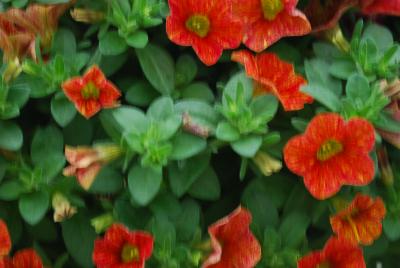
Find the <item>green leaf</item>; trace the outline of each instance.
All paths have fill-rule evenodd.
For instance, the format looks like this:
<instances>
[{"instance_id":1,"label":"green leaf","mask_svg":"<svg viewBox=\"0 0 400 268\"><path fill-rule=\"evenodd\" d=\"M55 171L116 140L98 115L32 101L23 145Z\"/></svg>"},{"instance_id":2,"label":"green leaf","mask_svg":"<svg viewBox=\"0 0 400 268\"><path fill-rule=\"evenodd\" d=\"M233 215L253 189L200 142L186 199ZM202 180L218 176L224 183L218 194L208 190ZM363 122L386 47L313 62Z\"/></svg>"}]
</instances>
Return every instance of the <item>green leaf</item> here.
<instances>
[{"instance_id":1,"label":"green leaf","mask_svg":"<svg viewBox=\"0 0 400 268\"><path fill-rule=\"evenodd\" d=\"M22 195L19 201L19 210L24 220L28 223L34 225L38 223L44 216L47 211L49 204L50 199L48 193L43 191L38 191L40 192L35 192L27 194Z\"/></svg>"},{"instance_id":2,"label":"green leaf","mask_svg":"<svg viewBox=\"0 0 400 268\"><path fill-rule=\"evenodd\" d=\"M174 225L165 217L156 217L151 220L150 227L151 232L154 236L156 251L171 252L172 252L175 246L176 240L176 231Z\"/></svg>"},{"instance_id":3,"label":"green leaf","mask_svg":"<svg viewBox=\"0 0 400 268\"><path fill-rule=\"evenodd\" d=\"M215 201L219 199L221 194L221 188L219 180L214 170L209 167L203 173L199 175L197 180L192 184L188 192L191 196L202 200L211 201Z\"/></svg>"},{"instance_id":4,"label":"green leaf","mask_svg":"<svg viewBox=\"0 0 400 268\"><path fill-rule=\"evenodd\" d=\"M72 63L74 59L77 50L76 39L74 35L70 30L66 29L59 29L56 33L54 37L52 48L54 54L59 54L63 56L66 60Z\"/></svg>"},{"instance_id":5,"label":"green leaf","mask_svg":"<svg viewBox=\"0 0 400 268\"><path fill-rule=\"evenodd\" d=\"M200 220L200 211L201 213L200 207L195 201L191 200L185 200L182 204L181 212L176 223L175 222L178 239L181 241L185 241L190 242L195 234L195 233L199 226Z\"/></svg>"},{"instance_id":6,"label":"green leaf","mask_svg":"<svg viewBox=\"0 0 400 268\"><path fill-rule=\"evenodd\" d=\"M78 214L75 215L70 219L61 223L62 231L62 235L67 249L70 254L77 263L81 266L85 268L89 268L93 267L92 257L94 242L97 236L95 232L90 223L90 218L88 214L84 209L80 209Z\"/></svg>"},{"instance_id":7,"label":"green leaf","mask_svg":"<svg viewBox=\"0 0 400 268\"><path fill-rule=\"evenodd\" d=\"M52 126L48 126L48 127L40 129L36 131L32 141L31 150L31 156L32 160L36 167L41 168L43 173L45 177L49 180L58 174L65 165L64 148L63 136L61 132L56 128Z\"/></svg>"},{"instance_id":8,"label":"green leaf","mask_svg":"<svg viewBox=\"0 0 400 268\"><path fill-rule=\"evenodd\" d=\"M244 97L245 101L247 102L251 100L253 93L253 83L251 79L247 76L245 72L240 72L233 76L232 76L226 85L224 89L224 96L225 94L229 96L233 99L237 99L237 94L239 87L240 89L239 84L241 84L243 89ZM223 104L226 105L226 102L224 97L223 100Z\"/></svg>"},{"instance_id":9,"label":"green leaf","mask_svg":"<svg viewBox=\"0 0 400 268\"><path fill-rule=\"evenodd\" d=\"M89 190L89 192L93 193L102 194L114 194L120 191L123 187L124 182L122 176L119 172L112 168L108 166L104 166L100 171L95 180L91 186Z\"/></svg>"},{"instance_id":10,"label":"green leaf","mask_svg":"<svg viewBox=\"0 0 400 268\"><path fill-rule=\"evenodd\" d=\"M151 102L159 96L159 94L148 82L142 81L135 81L129 88L125 95L125 98L128 103L142 107L149 106Z\"/></svg>"},{"instance_id":11,"label":"green leaf","mask_svg":"<svg viewBox=\"0 0 400 268\"><path fill-rule=\"evenodd\" d=\"M186 160L182 163L176 162L171 163L168 167L169 176L168 176L172 192L178 197L182 197L188 190L191 186L199 177L202 174L209 164L210 159L210 155L206 154L203 154Z\"/></svg>"},{"instance_id":12,"label":"green leaf","mask_svg":"<svg viewBox=\"0 0 400 268\"><path fill-rule=\"evenodd\" d=\"M152 44L148 44L145 48L141 49L136 49L136 53L138 57L140 64L144 74L148 80L153 86L157 90L164 95L170 95L174 88L175 79L174 76L175 71L174 64L172 58L164 49Z\"/></svg>"},{"instance_id":13,"label":"green leaf","mask_svg":"<svg viewBox=\"0 0 400 268\"><path fill-rule=\"evenodd\" d=\"M340 79L345 80L347 80L351 75L356 73L358 72L357 67L353 61L347 60L340 60L332 63L329 67L329 73L333 76Z\"/></svg>"},{"instance_id":14,"label":"green leaf","mask_svg":"<svg viewBox=\"0 0 400 268\"><path fill-rule=\"evenodd\" d=\"M9 201L17 200L22 193L24 192L24 188L22 184L21 184L19 180L14 179L12 180L3 182L0 186L0 200Z\"/></svg>"},{"instance_id":15,"label":"green leaf","mask_svg":"<svg viewBox=\"0 0 400 268\"><path fill-rule=\"evenodd\" d=\"M99 46L100 52L104 55L113 56L121 54L127 49L127 45L125 40L121 37L119 36L118 32L114 31L110 31L105 34L100 38L99 42Z\"/></svg>"},{"instance_id":16,"label":"green leaf","mask_svg":"<svg viewBox=\"0 0 400 268\"><path fill-rule=\"evenodd\" d=\"M204 82L195 82L191 84L190 84L181 90L181 97L184 99L195 99L202 100L206 102L211 103L213 102L215 97L214 96L213 92L210 88L208 84Z\"/></svg>"},{"instance_id":17,"label":"green leaf","mask_svg":"<svg viewBox=\"0 0 400 268\"><path fill-rule=\"evenodd\" d=\"M216 135L217 139L224 141L231 142L238 140L240 138L240 134L238 130L233 126L226 121L223 121L219 123L216 130Z\"/></svg>"},{"instance_id":18,"label":"green leaf","mask_svg":"<svg viewBox=\"0 0 400 268\"><path fill-rule=\"evenodd\" d=\"M384 112L382 112L379 114L379 118L373 122L376 127L383 130L391 132L396 132L396 133L400 132L400 125L398 120L393 119L391 115Z\"/></svg>"},{"instance_id":19,"label":"green leaf","mask_svg":"<svg viewBox=\"0 0 400 268\"><path fill-rule=\"evenodd\" d=\"M123 129L127 132L133 132L137 134L143 133L146 132L149 126L149 122L145 114L140 110L136 108L127 106L122 106L121 108L115 109L112 112L113 116L120 126Z\"/></svg>"},{"instance_id":20,"label":"green leaf","mask_svg":"<svg viewBox=\"0 0 400 268\"><path fill-rule=\"evenodd\" d=\"M22 147L23 143L23 135L22 131L18 125L12 122L8 121L0 121L0 148L3 149L12 151L16 151L20 149Z\"/></svg>"},{"instance_id":21,"label":"green leaf","mask_svg":"<svg viewBox=\"0 0 400 268\"><path fill-rule=\"evenodd\" d=\"M320 86L308 85L301 87L301 91L310 95L313 97L322 104L324 105L332 111L333 111L337 112L341 110L342 105L339 98L327 88Z\"/></svg>"},{"instance_id":22,"label":"green leaf","mask_svg":"<svg viewBox=\"0 0 400 268\"><path fill-rule=\"evenodd\" d=\"M193 81L197 73L198 68L195 60L191 56L187 55L183 55L178 58L176 65L175 82L175 84L178 86L186 85Z\"/></svg>"},{"instance_id":23,"label":"green leaf","mask_svg":"<svg viewBox=\"0 0 400 268\"><path fill-rule=\"evenodd\" d=\"M298 131L300 132L304 132L306 130L307 126L309 123L310 122L302 118L294 117L291 119L291 123L294 128Z\"/></svg>"},{"instance_id":24,"label":"green leaf","mask_svg":"<svg viewBox=\"0 0 400 268\"><path fill-rule=\"evenodd\" d=\"M207 145L207 141L204 139L187 133L181 132L174 137L174 138L172 142L173 144L173 148L170 157L170 159L175 160L181 160L189 158L196 155L201 152L205 149Z\"/></svg>"},{"instance_id":25,"label":"green leaf","mask_svg":"<svg viewBox=\"0 0 400 268\"><path fill-rule=\"evenodd\" d=\"M381 26L377 24L370 24L365 28L362 39L370 38L375 41L376 44L378 48L381 52L385 51L390 48L393 44L394 42L392 33L385 27Z\"/></svg>"},{"instance_id":26,"label":"green leaf","mask_svg":"<svg viewBox=\"0 0 400 268\"><path fill-rule=\"evenodd\" d=\"M140 30L130 34L127 38L126 36L126 41L129 46L136 48L144 48L148 44L149 38L148 40L148 35L146 31L140 31Z\"/></svg>"},{"instance_id":27,"label":"green leaf","mask_svg":"<svg viewBox=\"0 0 400 268\"><path fill-rule=\"evenodd\" d=\"M399 239L400 237L400 217L396 215L397 216L389 216L384 219L383 224L383 229L386 235L390 241L395 241Z\"/></svg>"},{"instance_id":28,"label":"green leaf","mask_svg":"<svg viewBox=\"0 0 400 268\"><path fill-rule=\"evenodd\" d=\"M70 123L74 118L77 112L72 102L69 101L64 94L65 93L60 92L53 97L51 101L51 112L53 117L58 124L62 127L64 127Z\"/></svg>"},{"instance_id":29,"label":"green leaf","mask_svg":"<svg viewBox=\"0 0 400 268\"><path fill-rule=\"evenodd\" d=\"M231 144L233 150L241 156L250 158L255 156L255 155L261 146L262 144L262 137L260 136L246 136L232 143Z\"/></svg>"},{"instance_id":30,"label":"green leaf","mask_svg":"<svg viewBox=\"0 0 400 268\"><path fill-rule=\"evenodd\" d=\"M250 107L253 113L256 117L259 117L264 119L268 121L272 119L276 113L278 109L278 100L272 95L263 95L254 99L251 103Z\"/></svg>"},{"instance_id":31,"label":"green leaf","mask_svg":"<svg viewBox=\"0 0 400 268\"><path fill-rule=\"evenodd\" d=\"M354 101L358 99L362 100L363 102L367 101L371 94L371 89L368 80L365 76L359 74L355 74L350 77L347 82L346 87L346 95L352 99Z\"/></svg>"},{"instance_id":32,"label":"green leaf","mask_svg":"<svg viewBox=\"0 0 400 268\"><path fill-rule=\"evenodd\" d=\"M283 220L280 226L279 230L282 240L283 246L291 248L297 248L306 237L306 232L307 228L310 223L310 217L302 213L295 211L293 211L286 216Z\"/></svg>"},{"instance_id":33,"label":"green leaf","mask_svg":"<svg viewBox=\"0 0 400 268\"><path fill-rule=\"evenodd\" d=\"M160 121L164 120L174 114L174 105L173 100L169 97L161 97L157 99L152 103L147 111L147 115L151 118L156 119L154 120Z\"/></svg>"},{"instance_id":34,"label":"green leaf","mask_svg":"<svg viewBox=\"0 0 400 268\"><path fill-rule=\"evenodd\" d=\"M129 190L133 199L139 204L143 206L147 205L157 194L160 188L162 180L162 173L161 169L157 170L151 168L143 167L139 165L134 165L130 170L128 176L128 184Z\"/></svg>"},{"instance_id":35,"label":"green leaf","mask_svg":"<svg viewBox=\"0 0 400 268\"><path fill-rule=\"evenodd\" d=\"M315 86L319 88L323 88L327 91L330 91L333 95L340 96L342 92L342 85L340 81L332 77L329 73L330 64L322 59L314 59L305 61L304 65L309 85L311 86Z\"/></svg>"}]
</instances>

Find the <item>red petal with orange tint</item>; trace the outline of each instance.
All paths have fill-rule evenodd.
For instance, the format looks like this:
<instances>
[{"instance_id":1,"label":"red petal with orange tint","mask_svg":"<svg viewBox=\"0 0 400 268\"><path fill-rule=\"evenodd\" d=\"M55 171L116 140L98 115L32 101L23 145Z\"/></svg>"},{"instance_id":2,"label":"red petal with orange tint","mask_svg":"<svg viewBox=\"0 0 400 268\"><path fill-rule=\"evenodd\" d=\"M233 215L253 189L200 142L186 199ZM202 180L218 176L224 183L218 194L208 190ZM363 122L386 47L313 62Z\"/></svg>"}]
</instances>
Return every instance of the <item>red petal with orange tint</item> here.
<instances>
[{"instance_id":1,"label":"red petal with orange tint","mask_svg":"<svg viewBox=\"0 0 400 268\"><path fill-rule=\"evenodd\" d=\"M43 268L42 260L41 259L34 250L30 249L26 249L17 252L12 259L12 263L15 268Z\"/></svg>"},{"instance_id":2,"label":"red petal with orange tint","mask_svg":"<svg viewBox=\"0 0 400 268\"><path fill-rule=\"evenodd\" d=\"M370 15L377 14L400 16L400 1L398 0L361 0L362 13Z\"/></svg>"},{"instance_id":3,"label":"red petal with orange tint","mask_svg":"<svg viewBox=\"0 0 400 268\"><path fill-rule=\"evenodd\" d=\"M8 229L6 223L2 220L0 218L0 259L3 257L8 255L11 249L12 243L11 245L11 240Z\"/></svg>"},{"instance_id":4,"label":"red petal with orange tint","mask_svg":"<svg viewBox=\"0 0 400 268\"><path fill-rule=\"evenodd\" d=\"M211 225L208 230L210 235L213 252L202 265L203 268L222 268L230 267L253 268L258 263L261 258L261 248L257 240L251 232L249 227L251 222L251 214L247 209L240 207L226 217Z\"/></svg>"}]
</instances>

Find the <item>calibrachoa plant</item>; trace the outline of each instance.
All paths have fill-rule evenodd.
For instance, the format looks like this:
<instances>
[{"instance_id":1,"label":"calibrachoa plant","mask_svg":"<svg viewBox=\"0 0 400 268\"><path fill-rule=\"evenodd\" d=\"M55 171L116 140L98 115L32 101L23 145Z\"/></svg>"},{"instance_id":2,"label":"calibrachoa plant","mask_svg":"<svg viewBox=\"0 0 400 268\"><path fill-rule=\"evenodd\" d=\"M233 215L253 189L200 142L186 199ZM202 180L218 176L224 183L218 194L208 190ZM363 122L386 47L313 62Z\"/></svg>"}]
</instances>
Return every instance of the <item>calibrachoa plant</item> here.
<instances>
[{"instance_id":1,"label":"calibrachoa plant","mask_svg":"<svg viewBox=\"0 0 400 268\"><path fill-rule=\"evenodd\" d=\"M145 268L339 268L398 267L400 234L400 0L198 0L0 0L0 197L0 268Z\"/></svg>"}]
</instances>

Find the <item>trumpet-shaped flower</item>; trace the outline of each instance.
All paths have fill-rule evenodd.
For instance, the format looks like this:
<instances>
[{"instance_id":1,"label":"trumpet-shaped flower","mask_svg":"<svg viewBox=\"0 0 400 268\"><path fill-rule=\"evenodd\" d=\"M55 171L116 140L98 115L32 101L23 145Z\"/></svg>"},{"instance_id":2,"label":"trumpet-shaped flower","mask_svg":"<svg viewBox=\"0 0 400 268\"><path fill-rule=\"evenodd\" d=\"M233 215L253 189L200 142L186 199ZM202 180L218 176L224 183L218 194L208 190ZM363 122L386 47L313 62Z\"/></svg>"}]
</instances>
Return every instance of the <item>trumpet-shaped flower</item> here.
<instances>
[{"instance_id":1,"label":"trumpet-shaped flower","mask_svg":"<svg viewBox=\"0 0 400 268\"><path fill-rule=\"evenodd\" d=\"M192 46L201 61L207 65L212 65L216 63L222 54L224 49L232 49L237 48L240 44L243 36L242 31L242 24L240 21L233 19L231 10L232 6L231 0L169 0L170 14L167 18L166 25L167 34L170 40L175 43L182 46Z\"/></svg>"},{"instance_id":2,"label":"trumpet-shaped flower","mask_svg":"<svg viewBox=\"0 0 400 268\"><path fill-rule=\"evenodd\" d=\"M261 248L257 240L252 233L249 227L252 217L249 211L244 208L240 207L229 215L210 226L208 230L211 238L211 244L213 251L203 264L202 268L226 268L231 267L250 268L254 267L261 260Z\"/></svg>"},{"instance_id":3,"label":"trumpet-shaped flower","mask_svg":"<svg viewBox=\"0 0 400 268\"><path fill-rule=\"evenodd\" d=\"M276 96L280 101L286 111L291 111L303 109L305 103L313 103L313 98L301 92L299 88L307 83L303 77L295 73L293 65L283 61L277 56L271 53L263 53L255 56L250 52L245 50L237 51L232 54L232 60L244 65L247 75L253 79L254 81L255 94L257 95L270 93Z\"/></svg>"},{"instance_id":4,"label":"trumpet-shaped flower","mask_svg":"<svg viewBox=\"0 0 400 268\"><path fill-rule=\"evenodd\" d=\"M374 163L368 153L373 149L375 142L375 135L373 126L367 121L363 119L357 118L352 119L347 122L338 114L330 113L326 113L315 116L309 124L304 134L291 138L284 148L284 158L287 166L290 170L298 175L303 177L305 185L309 192L317 199L325 199L331 197L339 191L342 185L348 185L361 186L369 184L374 176Z\"/></svg>"},{"instance_id":5,"label":"trumpet-shaped flower","mask_svg":"<svg viewBox=\"0 0 400 268\"><path fill-rule=\"evenodd\" d=\"M107 80L100 68L94 65L85 73L83 77L75 77L66 81L61 85L67 98L74 103L77 110L87 119L93 116L103 108L113 108L118 106L118 99L121 95L120 91L117 88L111 81Z\"/></svg>"},{"instance_id":6,"label":"trumpet-shaped flower","mask_svg":"<svg viewBox=\"0 0 400 268\"><path fill-rule=\"evenodd\" d=\"M261 52L283 37L290 36L299 36L307 34L311 31L311 26L305 15L296 8L298 0L233 0L233 15L244 22L244 33L243 42L248 48L256 52Z\"/></svg>"}]
</instances>

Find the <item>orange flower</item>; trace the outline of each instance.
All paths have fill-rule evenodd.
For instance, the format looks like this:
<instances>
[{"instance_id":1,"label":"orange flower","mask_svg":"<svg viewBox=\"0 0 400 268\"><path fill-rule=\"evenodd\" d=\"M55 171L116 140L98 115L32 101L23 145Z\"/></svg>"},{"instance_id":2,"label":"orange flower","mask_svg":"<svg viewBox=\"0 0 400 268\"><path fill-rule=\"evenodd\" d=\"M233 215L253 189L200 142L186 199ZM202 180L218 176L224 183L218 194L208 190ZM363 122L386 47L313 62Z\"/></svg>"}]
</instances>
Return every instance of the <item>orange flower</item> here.
<instances>
[{"instance_id":1,"label":"orange flower","mask_svg":"<svg viewBox=\"0 0 400 268\"><path fill-rule=\"evenodd\" d=\"M65 4L51 5L47 5L33 4L29 5L27 9L23 10L15 8L10 9L5 13L2 14L6 20L13 23L13 25L27 32L31 33L36 36L40 36L42 48L50 49L51 47L53 36L57 29L59 19L65 12L75 1L71 1Z\"/></svg>"},{"instance_id":2,"label":"orange flower","mask_svg":"<svg viewBox=\"0 0 400 268\"><path fill-rule=\"evenodd\" d=\"M40 257L36 253L33 249L27 249L21 250L16 253L13 258L7 256L11 249L11 241L7 226L4 221L0 219L0 268L44 268Z\"/></svg>"},{"instance_id":3,"label":"orange flower","mask_svg":"<svg viewBox=\"0 0 400 268\"><path fill-rule=\"evenodd\" d=\"M202 265L202 268L225 268L229 267L252 268L261 260L261 248L257 240L252 233L249 227L252 219L251 213L247 210L245 208L239 207L229 215L210 226L208 230L211 238L211 244L213 248L213 252Z\"/></svg>"},{"instance_id":4,"label":"orange flower","mask_svg":"<svg viewBox=\"0 0 400 268\"><path fill-rule=\"evenodd\" d=\"M360 5L363 13L368 15L381 14L387 15L400 16L400 1L398 0L360 0Z\"/></svg>"},{"instance_id":5,"label":"orange flower","mask_svg":"<svg viewBox=\"0 0 400 268\"><path fill-rule=\"evenodd\" d=\"M330 222L334 233L350 242L365 245L370 245L381 235L382 229L382 221L386 213L385 207L382 199L378 197L374 200L367 195L357 194L351 204L330 218Z\"/></svg>"},{"instance_id":6,"label":"orange flower","mask_svg":"<svg viewBox=\"0 0 400 268\"><path fill-rule=\"evenodd\" d=\"M243 21L245 26L245 34L243 38L243 42L247 47L256 52L261 52L283 37L288 36L299 36L307 34L311 31L311 26L305 15L300 11L296 9L297 0L233 0L233 10L234 16Z\"/></svg>"},{"instance_id":7,"label":"orange flower","mask_svg":"<svg viewBox=\"0 0 400 268\"><path fill-rule=\"evenodd\" d=\"M141 231L131 231L120 224L113 224L107 231L103 239L98 239L95 241L93 253L93 262L96 264L97 268L107 268L111 267L116 268L145 268L145 261L151 257L153 249L153 238L151 234Z\"/></svg>"},{"instance_id":8,"label":"orange flower","mask_svg":"<svg viewBox=\"0 0 400 268\"><path fill-rule=\"evenodd\" d=\"M216 63L222 54L224 49L232 49L236 48L240 45L242 38L242 23L232 18L231 9L231 0L169 0L170 14L167 18L166 23L166 29L169 39L176 44L183 46L192 46L194 50L202 62L207 65L212 65Z\"/></svg>"},{"instance_id":9,"label":"orange flower","mask_svg":"<svg viewBox=\"0 0 400 268\"><path fill-rule=\"evenodd\" d=\"M86 146L75 147L65 146L65 156L67 160L71 165L65 168L63 172L64 176L76 176L79 183L85 190L88 190L94 181L102 166L115 159L119 157L121 153L121 149L115 145L100 145L93 147L84 147Z\"/></svg>"},{"instance_id":10,"label":"orange flower","mask_svg":"<svg viewBox=\"0 0 400 268\"><path fill-rule=\"evenodd\" d=\"M121 95L121 93L113 83L107 80L105 76L98 66L94 65L87 71L83 77L75 77L65 81L62 85L65 95L74 103L76 108L82 115L88 119L104 108L113 108L119 105L118 104L117 100Z\"/></svg>"},{"instance_id":11,"label":"orange flower","mask_svg":"<svg viewBox=\"0 0 400 268\"><path fill-rule=\"evenodd\" d=\"M303 109L305 103L313 103L313 98L301 92L299 88L307 83L305 79L295 73L293 65L290 64L279 59L279 57L271 53L264 53L254 56L251 52L244 50L237 51L232 54L232 60L240 63L244 66L248 76L255 80L255 94L272 93L279 99L286 111L291 111Z\"/></svg>"},{"instance_id":12,"label":"orange flower","mask_svg":"<svg viewBox=\"0 0 400 268\"><path fill-rule=\"evenodd\" d=\"M298 261L298 268L366 268L366 265L363 256L362 250L355 244L348 242L347 240L339 239L335 237L331 237L327 242L323 250L313 252L306 256L302 258Z\"/></svg>"},{"instance_id":13,"label":"orange flower","mask_svg":"<svg viewBox=\"0 0 400 268\"><path fill-rule=\"evenodd\" d=\"M313 32L316 32L326 30L332 28L337 25L338 22L342 15L349 9L357 5L359 0L310 0L304 10L305 14L310 21L312 28Z\"/></svg>"},{"instance_id":14,"label":"orange flower","mask_svg":"<svg viewBox=\"0 0 400 268\"><path fill-rule=\"evenodd\" d=\"M355 118L345 122L340 115L332 113L326 113L315 116L309 124L304 134L291 138L284 148L284 158L287 166L291 171L304 178L305 185L309 192L317 199L325 199L331 197L339 191L342 185L351 185L360 186L369 184L374 176L374 164L369 155L375 144L375 135L373 126L367 121L359 118Z\"/></svg>"}]
</instances>

